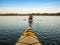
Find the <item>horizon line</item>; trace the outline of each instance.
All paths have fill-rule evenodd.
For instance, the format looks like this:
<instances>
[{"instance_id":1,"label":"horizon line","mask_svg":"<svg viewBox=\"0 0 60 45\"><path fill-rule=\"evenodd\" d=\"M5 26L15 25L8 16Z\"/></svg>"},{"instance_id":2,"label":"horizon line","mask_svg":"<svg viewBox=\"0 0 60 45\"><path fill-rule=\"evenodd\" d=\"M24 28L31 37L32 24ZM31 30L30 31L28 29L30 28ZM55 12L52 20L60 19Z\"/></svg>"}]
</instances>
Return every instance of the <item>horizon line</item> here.
<instances>
[{"instance_id":1,"label":"horizon line","mask_svg":"<svg viewBox=\"0 0 60 45\"><path fill-rule=\"evenodd\" d=\"M48 13L47 12L41 13L37 12L37 13L0 13L1 14L38 14L38 13L41 14L47 13L48 14L59 13L60 13L60 12L54 12L50 13L52 12Z\"/></svg>"}]
</instances>

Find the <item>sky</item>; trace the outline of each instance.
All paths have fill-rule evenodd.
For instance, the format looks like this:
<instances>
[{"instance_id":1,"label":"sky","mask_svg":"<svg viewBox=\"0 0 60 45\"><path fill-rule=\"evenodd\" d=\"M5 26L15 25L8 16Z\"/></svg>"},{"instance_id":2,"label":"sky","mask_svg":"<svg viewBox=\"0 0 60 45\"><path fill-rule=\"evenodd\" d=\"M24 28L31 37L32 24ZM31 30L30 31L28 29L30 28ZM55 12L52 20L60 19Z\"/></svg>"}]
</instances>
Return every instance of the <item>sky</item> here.
<instances>
[{"instance_id":1,"label":"sky","mask_svg":"<svg viewBox=\"0 0 60 45\"><path fill-rule=\"evenodd\" d=\"M0 0L0 13L55 13L60 12L60 0Z\"/></svg>"}]
</instances>

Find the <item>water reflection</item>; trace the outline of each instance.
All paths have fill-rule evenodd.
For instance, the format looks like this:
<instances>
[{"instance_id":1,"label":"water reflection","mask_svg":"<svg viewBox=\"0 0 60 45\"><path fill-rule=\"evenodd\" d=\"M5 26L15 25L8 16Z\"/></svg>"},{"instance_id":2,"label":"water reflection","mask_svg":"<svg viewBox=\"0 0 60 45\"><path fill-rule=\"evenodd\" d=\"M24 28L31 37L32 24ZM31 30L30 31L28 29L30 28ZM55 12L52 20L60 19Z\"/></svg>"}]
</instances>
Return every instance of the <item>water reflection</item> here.
<instances>
[{"instance_id":1,"label":"water reflection","mask_svg":"<svg viewBox=\"0 0 60 45\"><path fill-rule=\"evenodd\" d=\"M44 45L49 45L47 44L52 45L59 45L60 43L60 16L34 16L33 21L33 30L38 37L41 41L43 44ZM28 16L0 16L0 45L14 45L14 44L21 35L24 30L28 24Z\"/></svg>"}]
</instances>

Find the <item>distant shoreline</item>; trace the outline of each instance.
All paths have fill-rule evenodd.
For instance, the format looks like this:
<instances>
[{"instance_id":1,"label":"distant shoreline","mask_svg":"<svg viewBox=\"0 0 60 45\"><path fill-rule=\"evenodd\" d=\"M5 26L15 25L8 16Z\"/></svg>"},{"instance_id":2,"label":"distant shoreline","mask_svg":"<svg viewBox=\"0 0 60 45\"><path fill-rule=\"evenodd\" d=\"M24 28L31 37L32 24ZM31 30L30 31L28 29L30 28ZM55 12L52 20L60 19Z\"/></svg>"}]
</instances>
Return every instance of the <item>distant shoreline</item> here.
<instances>
[{"instance_id":1,"label":"distant shoreline","mask_svg":"<svg viewBox=\"0 0 60 45\"><path fill-rule=\"evenodd\" d=\"M30 16L28 15L0 15L1 16ZM60 16L60 15L32 15L35 16Z\"/></svg>"},{"instance_id":2,"label":"distant shoreline","mask_svg":"<svg viewBox=\"0 0 60 45\"><path fill-rule=\"evenodd\" d=\"M43 14L37 13L30 13L32 14L30 15L37 16L60 16L60 13L41 13ZM11 14L7 13L9 14L0 14L0 16L29 16L30 14L19 14L9 13Z\"/></svg>"}]
</instances>

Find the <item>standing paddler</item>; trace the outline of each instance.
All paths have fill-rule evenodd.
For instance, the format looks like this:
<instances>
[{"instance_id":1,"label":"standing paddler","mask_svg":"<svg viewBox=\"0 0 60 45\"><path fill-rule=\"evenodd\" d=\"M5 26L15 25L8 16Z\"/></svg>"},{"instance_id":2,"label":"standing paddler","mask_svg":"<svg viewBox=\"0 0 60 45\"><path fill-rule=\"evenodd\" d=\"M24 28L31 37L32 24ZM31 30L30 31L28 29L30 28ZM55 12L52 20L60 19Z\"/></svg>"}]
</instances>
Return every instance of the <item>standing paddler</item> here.
<instances>
[{"instance_id":1,"label":"standing paddler","mask_svg":"<svg viewBox=\"0 0 60 45\"><path fill-rule=\"evenodd\" d=\"M32 25L33 19L33 17L30 13L29 18L29 24Z\"/></svg>"}]
</instances>

